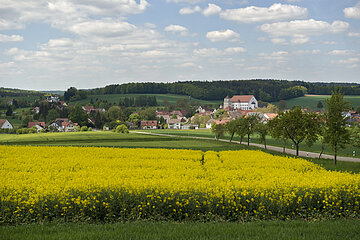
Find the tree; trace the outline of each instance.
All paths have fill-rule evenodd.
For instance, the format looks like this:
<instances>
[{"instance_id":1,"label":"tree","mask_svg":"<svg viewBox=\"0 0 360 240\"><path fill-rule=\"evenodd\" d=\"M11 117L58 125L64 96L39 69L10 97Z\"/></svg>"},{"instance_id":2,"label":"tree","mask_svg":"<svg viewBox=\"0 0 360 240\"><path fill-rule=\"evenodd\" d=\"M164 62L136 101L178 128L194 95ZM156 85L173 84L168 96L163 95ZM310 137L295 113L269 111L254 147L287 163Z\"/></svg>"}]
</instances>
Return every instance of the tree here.
<instances>
[{"instance_id":1,"label":"tree","mask_svg":"<svg viewBox=\"0 0 360 240\"><path fill-rule=\"evenodd\" d=\"M69 118L72 122L77 123L81 126L83 126L87 124L88 120L88 116L87 114L82 108L79 104L76 104L71 110L69 116Z\"/></svg>"},{"instance_id":2,"label":"tree","mask_svg":"<svg viewBox=\"0 0 360 240\"><path fill-rule=\"evenodd\" d=\"M46 117L47 122L53 122L55 119L60 117L60 115L58 111L54 109L50 109L47 114Z\"/></svg>"},{"instance_id":3,"label":"tree","mask_svg":"<svg viewBox=\"0 0 360 240\"><path fill-rule=\"evenodd\" d=\"M246 135L247 135L247 144L249 147L250 143L250 135L254 133L259 120L258 116L256 115L252 115L250 116L249 116L243 121Z\"/></svg>"},{"instance_id":4,"label":"tree","mask_svg":"<svg viewBox=\"0 0 360 240\"><path fill-rule=\"evenodd\" d=\"M350 110L351 107L349 102L344 100L344 95L341 91L341 88L338 88L333 91L330 99L326 99L326 104L328 111L326 118L326 124L325 139L328 144L334 152L334 163L336 166L337 160L337 154L339 149L344 148L347 143L349 143L350 138L350 134L346 127L348 118L343 116L343 112Z\"/></svg>"},{"instance_id":5,"label":"tree","mask_svg":"<svg viewBox=\"0 0 360 240\"><path fill-rule=\"evenodd\" d=\"M122 110L119 106L113 106L109 108L108 113L109 119L112 121L121 120L121 121L125 119L125 115Z\"/></svg>"},{"instance_id":6,"label":"tree","mask_svg":"<svg viewBox=\"0 0 360 240\"><path fill-rule=\"evenodd\" d=\"M117 126L115 132L120 133L129 133L128 129L124 124L120 124L122 125Z\"/></svg>"},{"instance_id":7,"label":"tree","mask_svg":"<svg viewBox=\"0 0 360 240\"><path fill-rule=\"evenodd\" d=\"M265 149L267 149L266 142L266 136L268 135L268 131L269 129L267 124L260 124L262 123L258 124L256 128L256 132L258 132L260 137L260 141L265 144L264 145Z\"/></svg>"},{"instance_id":8,"label":"tree","mask_svg":"<svg viewBox=\"0 0 360 240\"><path fill-rule=\"evenodd\" d=\"M134 113L130 115L128 121L129 119L129 123L130 122L137 125L138 127L140 119L140 118L139 114L135 113Z\"/></svg>"},{"instance_id":9,"label":"tree","mask_svg":"<svg viewBox=\"0 0 360 240\"><path fill-rule=\"evenodd\" d=\"M232 141L233 137L237 131L238 127L238 121L234 120L229 122L225 125L226 130L230 135L230 142Z\"/></svg>"},{"instance_id":10,"label":"tree","mask_svg":"<svg viewBox=\"0 0 360 240\"><path fill-rule=\"evenodd\" d=\"M357 106L355 111L358 113L360 113L360 106Z\"/></svg>"},{"instance_id":11,"label":"tree","mask_svg":"<svg viewBox=\"0 0 360 240\"><path fill-rule=\"evenodd\" d=\"M240 144L242 143L244 136L245 138L246 132L246 119L243 117L239 117L241 118L238 118L234 121L237 121L237 128L236 133L240 138Z\"/></svg>"},{"instance_id":12,"label":"tree","mask_svg":"<svg viewBox=\"0 0 360 240\"><path fill-rule=\"evenodd\" d=\"M269 124L272 129L273 135L278 138L282 138L286 137L292 140L292 141L296 147L296 156L299 156L299 144L304 141L310 146L317 140L318 136L320 122L317 117L316 114L303 112L300 107L296 107L296 108L292 110L287 112L281 113L274 119L269 121Z\"/></svg>"},{"instance_id":13,"label":"tree","mask_svg":"<svg viewBox=\"0 0 360 240\"><path fill-rule=\"evenodd\" d=\"M6 116L12 116L13 112L12 108L10 107L12 106L9 106L7 107Z\"/></svg>"},{"instance_id":14,"label":"tree","mask_svg":"<svg viewBox=\"0 0 360 240\"><path fill-rule=\"evenodd\" d=\"M286 101L284 100L280 100L279 103L279 107L281 110L285 110L287 106Z\"/></svg>"},{"instance_id":15,"label":"tree","mask_svg":"<svg viewBox=\"0 0 360 240\"><path fill-rule=\"evenodd\" d=\"M318 101L317 105L317 109L318 107L319 109L323 108L323 106L322 101Z\"/></svg>"},{"instance_id":16,"label":"tree","mask_svg":"<svg viewBox=\"0 0 360 240\"><path fill-rule=\"evenodd\" d=\"M217 119L218 120L222 118L223 116L224 115L228 113L223 109L220 109L216 111L214 115L214 119Z\"/></svg>"},{"instance_id":17,"label":"tree","mask_svg":"<svg viewBox=\"0 0 360 240\"><path fill-rule=\"evenodd\" d=\"M352 146L360 148L360 127L358 126L356 126L352 128L351 135L351 144Z\"/></svg>"},{"instance_id":18,"label":"tree","mask_svg":"<svg viewBox=\"0 0 360 240\"><path fill-rule=\"evenodd\" d=\"M215 133L215 137L218 141L219 139L219 138L224 136L225 128L225 126L221 124L219 124L213 123L211 127L211 131Z\"/></svg>"}]
</instances>

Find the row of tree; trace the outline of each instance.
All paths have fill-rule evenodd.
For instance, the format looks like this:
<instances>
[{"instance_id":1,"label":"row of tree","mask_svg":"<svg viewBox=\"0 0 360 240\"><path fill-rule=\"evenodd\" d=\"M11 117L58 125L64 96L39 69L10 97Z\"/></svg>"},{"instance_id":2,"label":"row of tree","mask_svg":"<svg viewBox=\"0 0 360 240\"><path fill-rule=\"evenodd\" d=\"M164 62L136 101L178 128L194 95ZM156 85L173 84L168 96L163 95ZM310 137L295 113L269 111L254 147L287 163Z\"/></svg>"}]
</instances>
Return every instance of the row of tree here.
<instances>
[{"instance_id":1,"label":"row of tree","mask_svg":"<svg viewBox=\"0 0 360 240\"><path fill-rule=\"evenodd\" d=\"M130 83L118 85L109 85L103 88L92 89L86 92L90 95L109 94L177 94L190 96L194 98L208 100L221 100L228 95L230 96L239 94L249 95L249 94L253 95L259 100L266 102L276 101L303 96L306 92L310 94L326 94L330 95L336 86L341 86L345 94L350 95L360 95L360 84L340 83L312 83L300 81L272 80L256 79L254 80L243 80L221 81L189 81L169 83Z\"/></svg>"},{"instance_id":2,"label":"row of tree","mask_svg":"<svg viewBox=\"0 0 360 240\"><path fill-rule=\"evenodd\" d=\"M229 122L225 125L213 125L212 130L215 134L217 138L221 137L226 130L230 135L231 140L236 133L240 138L240 143L246 135L248 144L250 144L250 137L254 132L258 132L261 140L264 144L266 149L266 136L269 135L284 142L284 149L287 141L290 139L296 148L296 154L298 157L300 143L305 142L310 146L320 139L322 145L322 149L319 158L324 150L324 144L329 145L334 152L334 164L336 164L338 151L350 142L355 146L360 146L360 132L359 128L354 128L352 135L347 125L348 125L347 119L342 113L350 109L350 103L344 100L344 96L340 88L332 93L331 98L326 100L328 111L324 114L310 113L303 111L299 106L289 111L280 112L278 116L265 124L259 122L258 115L253 115L246 117L242 117ZM355 141L350 141L352 136Z\"/></svg>"}]
</instances>

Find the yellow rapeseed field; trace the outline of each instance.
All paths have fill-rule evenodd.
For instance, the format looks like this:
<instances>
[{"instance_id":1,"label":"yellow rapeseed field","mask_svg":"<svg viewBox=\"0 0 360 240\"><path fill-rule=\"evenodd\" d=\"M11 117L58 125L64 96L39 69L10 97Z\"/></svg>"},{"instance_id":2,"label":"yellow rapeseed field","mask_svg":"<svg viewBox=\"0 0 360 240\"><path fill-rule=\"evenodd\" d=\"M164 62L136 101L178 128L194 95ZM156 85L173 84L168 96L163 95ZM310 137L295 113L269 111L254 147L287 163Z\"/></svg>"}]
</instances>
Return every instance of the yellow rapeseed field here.
<instances>
[{"instance_id":1,"label":"yellow rapeseed field","mask_svg":"<svg viewBox=\"0 0 360 240\"><path fill-rule=\"evenodd\" d=\"M188 150L61 147L0 146L1 182L1 222L15 223L62 219L66 221L123 221L144 219L153 220L217 220L246 221L256 219L273 219L355 217L359 217L360 185L360 175L327 171L318 166L303 159L275 156L259 151L237 151L207 152Z\"/></svg>"}]
</instances>

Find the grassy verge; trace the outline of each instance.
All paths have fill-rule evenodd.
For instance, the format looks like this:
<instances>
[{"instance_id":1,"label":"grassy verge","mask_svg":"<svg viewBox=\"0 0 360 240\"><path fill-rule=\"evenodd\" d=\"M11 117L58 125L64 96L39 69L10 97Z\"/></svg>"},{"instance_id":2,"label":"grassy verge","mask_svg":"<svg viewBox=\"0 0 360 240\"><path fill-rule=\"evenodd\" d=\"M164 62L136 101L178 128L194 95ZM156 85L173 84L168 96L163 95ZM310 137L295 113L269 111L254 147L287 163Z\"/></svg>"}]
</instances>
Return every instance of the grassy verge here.
<instances>
[{"instance_id":1,"label":"grassy verge","mask_svg":"<svg viewBox=\"0 0 360 240\"><path fill-rule=\"evenodd\" d=\"M360 221L356 220L343 220L339 221L312 222L296 221L272 221L241 223L179 223L157 222L124 223L108 224L46 224L42 225L36 224L16 226L3 226L0 230L0 239L29 239L33 240L40 239L99 239L359 239L360 229Z\"/></svg>"},{"instance_id":2,"label":"grassy verge","mask_svg":"<svg viewBox=\"0 0 360 240\"><path fill-rule=\"evenodd\" d=\"M214 138L214 134L209 129L193 130L178 130L161 129L157 130L151 130L151 132L176 135L183 136L192 136L205 137ZM345 149L340 149L338 155L340 156L353 157L353 150L356 154L356 158L360 156L360 148L356 148L348 144ZM304 143L300 144L300 151L306 151L311 152L320 153L321 149L321 142L316 142L313 146L309 147ZM280 141L269 136L267 136L266 140L268 146L274 146L283 147L283 142ZM261 144L258 134L253 134L251 137L251 143L256 143ZM333 155L333 151L327 146L325 146L324 153L325 154ZM294 147L291 140L287 140L286 148L290 149L294 149ZM230 140L230 135L226 133L222 139ZM240 138L238 136L234 136L233 141L240 141ZM244 144L247 140L246 136L243 140Z\"/></svg>"}]
</instances>

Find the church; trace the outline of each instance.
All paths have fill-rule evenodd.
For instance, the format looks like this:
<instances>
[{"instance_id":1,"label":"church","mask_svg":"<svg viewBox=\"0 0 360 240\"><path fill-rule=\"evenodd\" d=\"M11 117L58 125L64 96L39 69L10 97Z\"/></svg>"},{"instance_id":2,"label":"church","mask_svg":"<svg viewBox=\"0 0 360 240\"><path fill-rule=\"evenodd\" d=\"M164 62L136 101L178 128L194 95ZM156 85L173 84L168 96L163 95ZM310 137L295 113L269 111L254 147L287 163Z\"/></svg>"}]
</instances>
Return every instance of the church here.
<instances>
[{"instance_id":1,"label":"church","mask_svg":"<svg viewBox=\"0 0 360 240\"><path fill-rule=\"evenodd\" d=\"M231 98L230 99L228 95L224 100L224 103L223 108L226 110L238 110L236 109L243 110L252 110L256 108L258 108L258 102L254 96L252 95L235 95Z\"/></svg>"}]
</instances>

